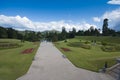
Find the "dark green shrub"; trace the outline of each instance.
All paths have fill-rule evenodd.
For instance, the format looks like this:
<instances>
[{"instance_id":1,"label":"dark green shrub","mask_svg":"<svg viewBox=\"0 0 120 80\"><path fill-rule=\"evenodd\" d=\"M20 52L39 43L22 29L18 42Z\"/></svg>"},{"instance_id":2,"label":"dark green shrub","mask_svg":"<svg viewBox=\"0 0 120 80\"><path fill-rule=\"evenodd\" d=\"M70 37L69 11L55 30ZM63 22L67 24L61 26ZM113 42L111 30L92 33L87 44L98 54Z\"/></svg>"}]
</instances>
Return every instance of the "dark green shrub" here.
<instances>
[{"instance_id":1,"label":"dark green shrub","mask_svg":"<svg viewBox=\"0 0 120 80\"><path fill-rule=\"evenodd\" d=\"M120 51L120 46L102 46L101 49L106 52L113 52Z\"/></svg>"},{"instance_id":2,"label":"dark green shrub","mask_svg":"<svg viewBox=\"0 0 120 80\"><path fill-rule=\"evenodd\" d=\"M109 43L107 43L103 41L100 43L104 46L105 46Z\"/></svg>"},{"instance_id":3,"label":"dark green shrub","mask_svg":"<svg viewBox=\"0 0 120 80\"><path fill-rule=\"evenodd\" d=\"M8 43L0 43L0 49L4 49L8 48L6 49L11 48L16 48L21 46L23 46L17 43L12 43L8 42L10 43L6 42Z\"/></svg>"},{"instance_id":4,"label":"dark green shrub","mask_svg":"<svg viewBox=\"0 0 120 80\"><path fill-rule=\"evenodd\" d=\"M64 42L67 42L66 38Z\"/></svg>"},{"instance_id":5,"label":"dark green shrub","mask_svg":"<svg viewBox=\"0 0 120 80\"><path fill-rule=\"evenodd\" d=\"M118 51L120 51L120 44L119 46L115 46L115 49Z\"/></svg>"},{"instance_id":6,"label":"dark green shrub","mask_svg":"<svg viewBox=\"0 0 120 80\"><path fill-rule=\"evenodd\" d=\"M89 45L83 44L82 43L81 48L87 49L91 49L91 46Z\"/></svg>"},{"instance_id":7,"label":"dark green shrub","mask_svg":"<svg viewBox=\"0 0 120 80\"><path fill-rule=\"evenodd\" d=\"M73 47L80 47L86 49L91 49L91 46L90 45L79 42L75 42L67 44L68 46Z\"/></svg>"},{"instance_id":8,"label":"dark green shrub","mask_svg":"<svg viewBox=\"0 0 120 80\"><path fill-rule=\"evenodd\" d=\"M108 52L112 52L116 51L114 46L103 46L100 48L104 51Z\"/></svg>"},{"instance_id":9,"label":"dark green shrub","mask_svg":"<svg viewBox=\"0 0 120 80\"><path fill-rule=\"evenodd\" d=\"M81 45L81 43L79 42L75 42L67 44L68 46L73 47L80 47Z\"/></svg>"},{"instance_id":10,"label":"dark green shrub","mask_svg":"<svg viewBox=\"0 0 120 80\"><path fill-rule=\"evenodd\" d=\"M91 43L88 41L83 42L86 44L87 44Z\"/></svg>"}]
</instances>

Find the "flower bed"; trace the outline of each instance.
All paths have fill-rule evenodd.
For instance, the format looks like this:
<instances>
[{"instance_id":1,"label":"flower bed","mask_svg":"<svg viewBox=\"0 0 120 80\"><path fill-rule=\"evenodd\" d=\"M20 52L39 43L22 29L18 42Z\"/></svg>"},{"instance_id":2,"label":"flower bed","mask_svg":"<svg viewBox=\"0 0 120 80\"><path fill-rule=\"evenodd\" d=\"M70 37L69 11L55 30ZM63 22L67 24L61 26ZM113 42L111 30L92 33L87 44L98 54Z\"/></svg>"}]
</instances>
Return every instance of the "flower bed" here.
<instances>
[{"instance_id":1,"label":"flower bed","mask_svg":"<svg viewBox=\"0 0 120 80\"><path fill-rule=\"evenodd\" d=\"M33 52L34 48L30 48L28 49L24 49L26 50L22 51L22 54L28 54Z\"/></svg>"},{"instance_id":2,"label":"flower bed","mask_svg":"<svg viewBox=\"0 0 120 80\"><path fill-rule=\"evenodd\" d=\"M62 48L64 47L60 48L64 51L72 51L70 49L66 48Z\"/></svg>"}]
</instances>

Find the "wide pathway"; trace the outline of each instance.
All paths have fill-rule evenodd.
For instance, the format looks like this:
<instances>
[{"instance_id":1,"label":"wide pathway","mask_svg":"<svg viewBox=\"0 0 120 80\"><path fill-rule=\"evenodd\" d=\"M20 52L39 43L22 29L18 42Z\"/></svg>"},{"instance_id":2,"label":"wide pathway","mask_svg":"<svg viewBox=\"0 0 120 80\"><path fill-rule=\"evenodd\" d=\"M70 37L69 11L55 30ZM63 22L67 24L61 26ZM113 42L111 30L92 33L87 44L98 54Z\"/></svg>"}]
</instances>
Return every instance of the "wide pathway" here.
<instances>
[{"instance_id":1,"label":"wide pathway","mask_svg":"<svg viewBox=\"0 0 120 80\"><path fill-rule=\"evenodd\" d=\"M23 76L17 79L18 80L114 80L108 75L106 75L101 73L97 73L90 71L82 69L76 67L66 58L63 55L52 43L44 42L43 41L40 45L40 46L35 57L35 60L33 61L31 66L27 73Z\"/></svg>"}]
</instances>

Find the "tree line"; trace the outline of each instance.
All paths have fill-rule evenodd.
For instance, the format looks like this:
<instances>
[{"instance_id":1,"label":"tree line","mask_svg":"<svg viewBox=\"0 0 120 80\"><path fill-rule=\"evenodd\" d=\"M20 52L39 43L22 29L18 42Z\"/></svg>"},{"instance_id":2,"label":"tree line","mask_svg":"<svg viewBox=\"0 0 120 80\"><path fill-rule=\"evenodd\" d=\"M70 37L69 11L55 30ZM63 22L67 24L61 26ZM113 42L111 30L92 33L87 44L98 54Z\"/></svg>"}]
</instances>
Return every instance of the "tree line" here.
<instances>
[{"instance_id":1,"label":"tree line","mask_svg":"<svg viewBox=\"0 0 120 80\"><path fill-rule=\"evenodd\" d=\"M29 31L30 30L20 31L16 30L12 28L5 28L1 26L0 27L0 38L4 38L15 39L19 39L24 42L24 40L31 41L39 41L41 37L41 32Z\"/></svg>"},{"instance_id":2,"label":"tree line","mask_svg":"<svg viewBox=\"0 0 120 80\"><path fill-rule=\"evenodd\" d=\"M108 19L106 19L108 18L104 19L102 29L103 30L99 29L93 27L95 26L91 26L88 30L78 30L77 32L75 28L72 28L72 30L68 32L67 32L65 27L62 27L62 31L61 32L54 30L55 31L50 31L38 32L27 30L23 31L19 31L12 28L5 28L1 26L0 27L0 38L5 38L16 39L20 39L22 41L26 40L29 41L40 41L42 39L46 39L46 40L55 42L56 41L65 40L66 42L66 39L70 38L74 38L76 36L120 36L120 31L116 31L112 29L108 28Z\"/></svg>"},{"instance_id":3,"label":"tree line","mask_svg":"<svg viewBox=\"0 0 120 80\"><path fill-rule=\"evenodd\" d=\"M67 32L65 27L62 27L62 30L59 34L57 31L51 32L47 32L47 36L45 36L46 39L54 41L63 40L67 41L65 40L69 38L74 38L76 36L114 36L112 37L116 36L120 36L120 31L116 31L113 29L108 28L108 19L107 18L103 20L103 23L102 30L100 29L94 28L94 26L92 26L87 30L78 30L77 32L75 28L72 28L72 31Z\"/></svg>"}]
</instances>

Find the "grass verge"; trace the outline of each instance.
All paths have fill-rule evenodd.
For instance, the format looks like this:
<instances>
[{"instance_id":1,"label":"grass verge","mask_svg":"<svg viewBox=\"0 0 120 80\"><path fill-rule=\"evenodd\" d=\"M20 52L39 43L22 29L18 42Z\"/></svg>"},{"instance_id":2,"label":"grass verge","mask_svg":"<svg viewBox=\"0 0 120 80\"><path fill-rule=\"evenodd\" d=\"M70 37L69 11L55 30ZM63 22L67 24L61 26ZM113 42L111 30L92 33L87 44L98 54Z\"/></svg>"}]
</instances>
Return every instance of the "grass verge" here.
<instances>
[{"instance_id":1,"label":"grass verge","mask_svg":"<svg viewBox=\"0 0 120 80\"><path fill-rule=\"evenodd\" d=\"M0 80L15 80L19 77L25 74L28 70L32 62L32 60L35 54L37 49L38 49L39 45L39 43L35 44L34 43L25 41L24 43L21 43L21 41L13 39L5 39L4 41L16 42L22 44L23 46L17 48L7 49L1 49L0 52ZM20 53L24 50L28 48L34 48L34 51L30 54L22 54Z\"/></svg>"},{"instance_id":2,"label":"grass verge","mask_svg":"<svg viewBox=\"0 0 120 80\"><path fill-rule=\"evenodd\" d=\"M113 65L116 64L116 59L117 57L120 57L120 52L119 51L116 51L116 52L106 52L101 49L101 45L98 45L96 44L96 45L91 45L91 49L85 49L80 47L78 47L80 45L76 44L77 45L69 46L68 44L70 43L71 44L71 43L79 42L80 41L81 44L81 39L84 42L84 39L86 41L87 39L88 41L96 39L97 42L99 43L98 41L102 41L103 37L99 37L98 41L97 41L97 39L98 37L97 38L92 36L92 38L91 37L89 37L86 39L86 37L84 38L83 36L82 38L77 37L73 39L70 39L68 41L66 44L65 42L62 41L55 43L56 46L62 53L65 54L66 56L76 66L80 68L84 68L85 69L97 72L99 71L99 69L103 68L106 61L108 63L108 67L111 67ZM67 48L70 49L72 51L66 52L61 49L61 47ZM115 44L115 40L118 40L116 38L112 38L112 39L115 39L115 40L113 40ZM104 37L106 41L106 40L108 41L107 38ZM119 41L116 42L116 43L119 43ZM108 37L108 39L110 39L110 37ZM75 47L72 47L75 46ZM91 38L89 39L89 38ZM120 39L120 38L119 38ZM77 47L76 47L77 46Z\"/></svg>"}]
</instances>

